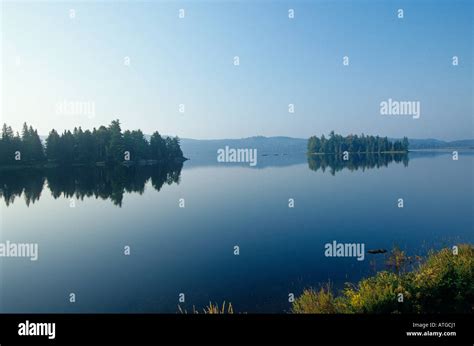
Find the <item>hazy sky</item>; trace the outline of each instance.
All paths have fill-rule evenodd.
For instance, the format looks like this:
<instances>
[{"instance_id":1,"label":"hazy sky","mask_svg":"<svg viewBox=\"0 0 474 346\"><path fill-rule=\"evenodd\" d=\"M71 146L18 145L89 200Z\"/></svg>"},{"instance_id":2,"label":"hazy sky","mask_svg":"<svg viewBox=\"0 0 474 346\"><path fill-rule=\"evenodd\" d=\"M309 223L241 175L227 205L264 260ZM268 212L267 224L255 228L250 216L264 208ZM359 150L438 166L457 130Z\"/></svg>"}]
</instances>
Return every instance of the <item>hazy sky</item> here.
<instances>
[{"instance_id":1,"label":"hazy sky","mask_svg":"<svg viewBox=\"0 0 474 346\"><path fill-rule=\"evenodd\" d=\"M473 1L206 1L194 0L157 2L131 1L78 1L2 2L1 30L2 34L2 120L19 130L24 120L46 135L52 127L60 131L78 126L91 129L119 117L125 129L141 128L146 134L158 129L160 133L191 138L236 138L256 135L305 137L326 132L379 134L394 137L457 139L473 137ZM418 120L408 116L384 116L380 114L380 102L388 99L421 102L421 115ZM95 114L58 110L58 104L65 101L77 104L87 102L95 107ZM459 56L459 66L452 66L452 56ZM295 19L288 19L289 8L295 9ZM404 19L397 18L398 8L404 9ZM288 113L289 103L295 104L295 114ZM180 8L185 9L185 19L178 18ZM240 56L240 66L234 66L234 56ZM349 56L349 66L343 66L343 56ZM185 113L179 113L179 104L185 104ZM126 56L130 57L130 67L123 64ZM75 9L75 18L71 18L71 9Z\"/></svg>"}]
</instances>

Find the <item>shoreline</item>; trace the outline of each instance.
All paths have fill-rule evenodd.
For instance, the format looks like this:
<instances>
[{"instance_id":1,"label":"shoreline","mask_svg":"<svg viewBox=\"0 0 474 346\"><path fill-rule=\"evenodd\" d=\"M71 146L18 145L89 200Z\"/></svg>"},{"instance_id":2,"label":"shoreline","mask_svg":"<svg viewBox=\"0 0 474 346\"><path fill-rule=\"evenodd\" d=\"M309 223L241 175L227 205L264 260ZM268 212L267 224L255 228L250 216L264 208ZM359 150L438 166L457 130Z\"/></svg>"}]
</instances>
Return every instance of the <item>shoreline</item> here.
<instances>
[{"instance_id":1,"label":"shoreline","mask_svg":"<svg viewBox=\"0 0 474 346\"><path fill-rule=\"evenodd\" d=\"M176 159L169 162L152 160L132 161L128 161L108 163L104 162L86 163L54 163L50 162L40 163L29 163L14 165L16 164L10 164L4 165L0 164L0 171L12 170L29 169L52 169L66 167L87 167L91 168L100 167L114 167L118 166L127 167L143 167L163 165L168 166L183 163L191 159L184 157L181 159Z\"/></svg>"}]
</instances>

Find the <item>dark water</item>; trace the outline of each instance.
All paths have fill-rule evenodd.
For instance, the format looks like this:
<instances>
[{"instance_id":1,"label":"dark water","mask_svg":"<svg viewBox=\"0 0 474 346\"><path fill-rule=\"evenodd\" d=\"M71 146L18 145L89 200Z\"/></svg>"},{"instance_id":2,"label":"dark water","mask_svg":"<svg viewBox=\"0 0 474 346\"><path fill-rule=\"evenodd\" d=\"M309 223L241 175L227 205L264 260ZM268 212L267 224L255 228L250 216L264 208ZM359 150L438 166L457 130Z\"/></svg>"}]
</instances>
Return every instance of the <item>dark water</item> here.
<instances>
[{"instance_id":1,"label":"dark water","mask_svg":"<svg viewBox=\"0 0 474 346\"><path fill-rule=\"evenodd\" d=\"M324 245L331 241L365 243L365 249L401 247L411 254L423 254L429 249L452 245L457 242L473 242L474 156L469 152L461 153L459 161L453 161L449 153L410 153L409 157L357 159L344 163L330 159L314 158L308 161L304 155L274 156L260 157L256 169L243 164L218 164L214 161L196 158L177 168L157 171L151 168L107 169L74 169L0 173L1 207L0 241L39 243L39 258L36 262L25 258L0 258L0 312L177 312L178 294L185 293L184 309L201 308L210 302L232 301L235 311L256 312L283 312L289 310L288 293L298 295L305 287L316 286L329 280L338 287L384 268L382 255L366 255L364 262L351 258L330 258L324 256ZM72 304L68 301L70 292L76 293L76 302ZM397 198L404 198L404 209L397 208ZM131 256L123 255L125 245L131 246ZM295 208L288 208L288 198L295 199ZM234 256L234 245L240 246L240 256ZM185 208L179 208L179 198L185 198ZM71 208L71 197L76 207Z\"/></svg>"}]
</instances>

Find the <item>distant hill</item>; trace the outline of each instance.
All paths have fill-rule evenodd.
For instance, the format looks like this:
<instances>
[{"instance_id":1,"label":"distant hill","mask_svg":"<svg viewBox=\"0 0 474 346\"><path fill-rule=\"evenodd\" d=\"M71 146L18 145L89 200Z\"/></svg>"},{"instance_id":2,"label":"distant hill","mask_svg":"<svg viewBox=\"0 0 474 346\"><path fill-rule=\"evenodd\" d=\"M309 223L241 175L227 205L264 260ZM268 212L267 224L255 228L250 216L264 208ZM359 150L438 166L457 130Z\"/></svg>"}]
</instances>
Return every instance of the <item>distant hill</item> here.
<instances>
[{"instance_id":1,"label":"distant hill","mask_svg":"<svg viewBox=\"0 0 474 346\"><path fill-rule=\"evenodd\" d=\"M211 154L215 156L217 150L226 146L233 148L254 148L258 150L259 157L261 155L299 153L305 153L307 146L307 139L294 138L288 137L269 137L257 136L248 138L236 139L199 140L185 138L181 139L181 148L185 154L190 156L194 154Z\"/></svg>"},{"instance_id":2,"label":"distant hill","mask_svg":"<svg viewBox=\"0 0 474 346\"><path fill-rule=\"evenodd\" d=\"M460 148L469 148L474 149L474 139L470 139L451 141L444 141L436 139L409 139L409 149L413 150L420 149L437 149Z\"/></svg>"}]
</instances>

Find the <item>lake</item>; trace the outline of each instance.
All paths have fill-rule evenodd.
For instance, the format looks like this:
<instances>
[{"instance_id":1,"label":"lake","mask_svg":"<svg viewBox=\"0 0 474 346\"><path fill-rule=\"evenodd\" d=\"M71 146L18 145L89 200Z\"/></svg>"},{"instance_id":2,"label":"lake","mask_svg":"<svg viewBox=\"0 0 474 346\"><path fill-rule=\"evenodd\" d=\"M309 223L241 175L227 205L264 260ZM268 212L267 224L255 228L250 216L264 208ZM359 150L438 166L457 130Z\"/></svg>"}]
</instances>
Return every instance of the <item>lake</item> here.
<instances>
[{"instance_id":1,"label":"lake","mask_svg":"<svg viewBox=\"0 0 474 346\"><path fill-rule=\"evenodd\" d=\"M333 242L364 243L366 250L399 247L412 255L462 242L473 243L474 156L472 151L460 152L459 160L453 161L450 152L412 152L406 157L342 163L313 158L309 163L304 154L260 157L256 168L245 164L219 163L211 159L193 157L181 167L157 172L152 168L124 168L111 172L104 168L0 173L1 241L39 243L38 261L21 258L2 258L0 262L0 312L178 312L178 294L185 293L185 302L179 305L188 311L204 308L209 302L232 302L235 312L288 312L291 305L288 301L289 293L299 295L303 289L330 281L338 288L384 268L384 255L365 254L365 259L325 257L324 244ZM69 303L69 293L76 293L76 303ZM404 208L398 208L398 198L403 198ZM130 255L124 255L124 246L130 246ZM289 208L289 198L294 199L294 208ZM234 254L235 246L239 247L239 255Z\"/></svg>"}]
</instances>

